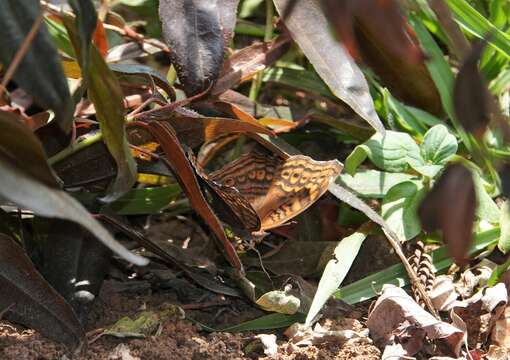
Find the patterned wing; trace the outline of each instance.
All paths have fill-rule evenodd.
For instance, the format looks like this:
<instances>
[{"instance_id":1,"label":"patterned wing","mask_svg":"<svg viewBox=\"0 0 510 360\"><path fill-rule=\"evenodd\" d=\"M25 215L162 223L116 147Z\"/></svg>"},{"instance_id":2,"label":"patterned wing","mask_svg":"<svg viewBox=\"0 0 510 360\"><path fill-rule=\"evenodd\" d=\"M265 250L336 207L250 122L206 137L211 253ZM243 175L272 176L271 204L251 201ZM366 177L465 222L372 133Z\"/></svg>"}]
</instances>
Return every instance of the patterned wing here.
<instances>
[{"instance_id":1,"label":"patterned wing","mask_svg":"<svg viewBox=\"0 0 510 360\"><path fill-rule=\"evenodd\" d=\"M217 182L205 173L202 168L198 163L192 151L190 149L187 155L197 174L203 185L210 189L210 193L213 197L213 201L212 205L218 213L219 217L224 221L234 227L245 229L251 232L260 230L260 218L250 203L236 188Z\"/></svg>"},{"instance_id":2,"label":"patterned wing","mask_svg":"<svg viewBox=\"0 0 510 360\"><path fill-rule=\"evenodd\" d=\"M243 156L210 175L211 179L217 182L237 189L251 204L261 219L261 230L266 230L280 226L302 212L315 202L327 189L330 182L338 176L342 168L341 164L337 160L327 161L316 161L304 155L292 156L285 160L279 156L255 152L243 155Z\"/></svg>"}]
</instances>

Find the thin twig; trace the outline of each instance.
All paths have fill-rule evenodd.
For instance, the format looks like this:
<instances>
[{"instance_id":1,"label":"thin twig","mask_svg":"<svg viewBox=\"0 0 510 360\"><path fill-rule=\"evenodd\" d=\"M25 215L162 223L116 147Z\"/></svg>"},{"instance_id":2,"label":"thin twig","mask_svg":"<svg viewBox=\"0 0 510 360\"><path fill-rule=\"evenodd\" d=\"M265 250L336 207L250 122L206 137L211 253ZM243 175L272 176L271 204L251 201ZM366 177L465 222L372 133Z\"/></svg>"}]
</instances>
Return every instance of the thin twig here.
<instances>
[{"instance_id":1,"label":"thin twig","mask_svg":"<svg viewBox=\"0 0 510 360\"><path fill-rule=\"evenodd\" d=\"M12 78L17 68L23 59L26 54L40 27L44 19L43 13L41 12L34 22L29 32L21 44L8 68L0 86L0 98L2 97L7 85Z\"/></svg>"}]
</instances>

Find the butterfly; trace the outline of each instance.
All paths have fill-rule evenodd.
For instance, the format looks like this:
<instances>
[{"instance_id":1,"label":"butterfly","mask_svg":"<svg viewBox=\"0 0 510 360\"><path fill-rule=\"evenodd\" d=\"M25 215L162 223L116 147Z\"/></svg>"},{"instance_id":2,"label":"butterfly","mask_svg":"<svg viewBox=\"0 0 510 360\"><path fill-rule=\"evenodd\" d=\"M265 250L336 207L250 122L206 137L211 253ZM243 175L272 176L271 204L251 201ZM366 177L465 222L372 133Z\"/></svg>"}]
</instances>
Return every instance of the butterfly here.
<instances>
[{"instance_id":1,"label":"butterfly","mask_svg":"<svg viewBox=\"0 0 510 360\"><path fill-rule=\"evenodd\" d=\"M281 226L308 208L326 192L330 183L335 180L342 170L342 165L337 160L323 161L317 161L307 156L301 155L295 155L287 158L261 150L254 150L242 156L220 169L209 174L205 173L195 161L194 165L200 177L214 193L214 197L222 199L227 208L227 213L236 218L238 224L242 224L245 229L253 232L264 231Z\"/></svg>"}]
</instances>

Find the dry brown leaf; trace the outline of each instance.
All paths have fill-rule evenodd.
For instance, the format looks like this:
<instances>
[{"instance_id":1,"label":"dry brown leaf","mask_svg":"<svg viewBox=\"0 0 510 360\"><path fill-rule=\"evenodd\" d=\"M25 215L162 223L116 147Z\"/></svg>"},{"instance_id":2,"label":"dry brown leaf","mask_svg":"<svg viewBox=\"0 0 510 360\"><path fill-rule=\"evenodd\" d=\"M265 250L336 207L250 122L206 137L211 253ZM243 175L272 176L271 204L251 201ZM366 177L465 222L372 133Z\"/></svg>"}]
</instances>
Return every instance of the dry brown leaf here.
<instances>
[{"instance_id":1,"label":"dry brown leaf","mask_svg":"<svg viewBox=\"0 0 510 360\"><path fill-rule=\"evenodd\" d=\"M450 324L437 319L418 305L403 289L395 287L391 285L384 285L382 294L377 301L372 311L369 315L367 323L371 336L374 341L384 343L390 341L396 329L407 320L412 326L416 326L424 330L428 338L432 340L442 340L446 347L452 354L459 355L464 335L463 331Z\"/></svg>"}]
</instances>

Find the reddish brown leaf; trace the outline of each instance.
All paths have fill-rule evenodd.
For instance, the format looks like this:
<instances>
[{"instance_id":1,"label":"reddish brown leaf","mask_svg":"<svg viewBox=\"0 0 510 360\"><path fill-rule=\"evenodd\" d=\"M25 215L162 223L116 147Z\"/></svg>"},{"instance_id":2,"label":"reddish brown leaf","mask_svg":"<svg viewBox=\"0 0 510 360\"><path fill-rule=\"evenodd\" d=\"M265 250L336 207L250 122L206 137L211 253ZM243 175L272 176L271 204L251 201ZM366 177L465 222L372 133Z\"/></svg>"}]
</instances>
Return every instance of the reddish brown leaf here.
<instances>
[{"instance_id":1,"label":"reddish brown leaf","mask_svg":"<svg viewBox=\"0 0 510 360\"><path fill-rule=\"evenodd\" d=\"M359 1L346 0L339 2L328 0L326 9L342 41L354 55L371 67L381 79L383 83L391 89L392 93L407 102L435 114L441 114L442 110L440 98L435 86L424 63L425 57L412 30L403 15L396 1L363 0Z\"/></svg>"},{"instance_id":2,"label":"reddish brown leaf","mask_svg":"<svg viewBox=\"0 0 510 360\"><path fill-rule=\"evenodd\" d=\"M490 102L490 94L484 79L480 73L478 67L478 62L485 47L485 42L479 42L473 46L471 51L464 60L457 76L454 87L454 107L457 118L465 130L479 137L483 135L489 123Z\"/></svg>"},{"instance_id":3,"label":"reddish brown leaf","mask_svg":"<svg viewBox=\"0 0 510 360\"><path fill-rule=\"evenodd\" d=\"M447 167L430 192L425 198L421 204L418 211L422 226L427 231L442 230L444 240L451 255L457 264L461 264L466 262L466 256L472 241L472 229L475 217L476 203L476 197L473 179L470 171L460 164L454 164Z\"/></svg>"},{"instance_id":4,"label":"reddish brown leaf","mask_svg":"<svg viewBox=\"0 0 510 360\"><path fill-rule=\"evenodd\" d=\"M238 270L243 271L242 264L234 248L226 236L218 218L210 207L201 191L199 183L182 147L172 127L166 122L161 122L153 121L148 124L147 127L156 140L159 142L168 160L167 164L172 171L189 199L192 206L198 214L208 225L216 236L220 241L226 253L227 258L232 266Z\"/></svg>"},{"instance_id":5,"label":"reddish brown leaf","mask_svg":"<svg viewBox=\"0 0 510 360\"><path fill-rule=\"evenodd\" d=\"M96 24L96 28L94 32L92 41L94 43L101 54L103 58L105 58L108 52L108 40L107 38L105 29L103 25L103 21L97 20Z\"/></svg>"}]
</instances>

